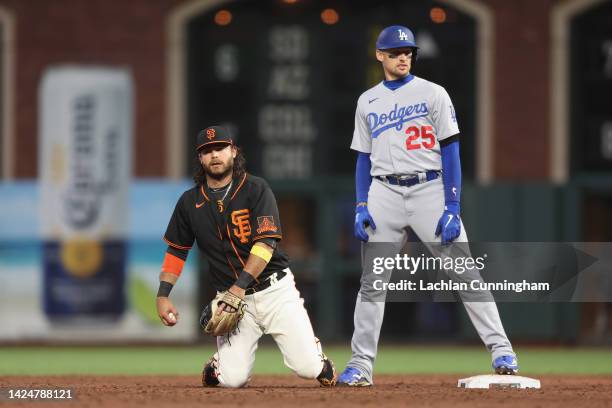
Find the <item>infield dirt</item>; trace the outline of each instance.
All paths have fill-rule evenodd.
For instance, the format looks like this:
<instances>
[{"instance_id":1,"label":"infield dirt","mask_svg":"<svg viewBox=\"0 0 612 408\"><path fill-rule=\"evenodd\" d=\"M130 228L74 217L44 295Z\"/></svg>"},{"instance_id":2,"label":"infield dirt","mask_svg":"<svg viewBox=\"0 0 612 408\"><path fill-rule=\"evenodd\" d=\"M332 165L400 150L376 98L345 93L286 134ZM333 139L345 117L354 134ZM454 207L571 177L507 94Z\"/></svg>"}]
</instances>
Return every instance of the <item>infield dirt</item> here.
<instances>
[{"instance_id":1,"label":"infield dirt","mask_svg":"<svg viewBox=\"0 0 612 408\"><path fill-rule=\"evenodd\" d=\"M247 388L235 390L202 388L198 376L97 376L1 377L0 382L5 397L7 388L20 389L72 389L74 399L61 401L12 402L6 399L0 400L0 406L67 407L214 407L348 407L352 408L409 406L420 407L477 407L508 406L525 408L530 407L612 407L612 376L540 376L542 390L530 390L496 389L492 390L466 390L457 388L457 380L468 375L381 375L376 377L375 387L358 389L338 387L331 389L320 388L316 382L286 375L270 376L258 375L253 377Z\"/></svg>"}]
</instances>

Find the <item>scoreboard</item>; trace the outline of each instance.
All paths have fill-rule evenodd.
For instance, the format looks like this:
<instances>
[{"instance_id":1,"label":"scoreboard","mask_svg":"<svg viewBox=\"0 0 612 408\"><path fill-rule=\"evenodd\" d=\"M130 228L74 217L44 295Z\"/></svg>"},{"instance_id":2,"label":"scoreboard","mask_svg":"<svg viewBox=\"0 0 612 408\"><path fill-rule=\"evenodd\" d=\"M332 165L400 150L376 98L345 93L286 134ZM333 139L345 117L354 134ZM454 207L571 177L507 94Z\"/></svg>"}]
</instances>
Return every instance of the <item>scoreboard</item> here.
<instances>
[{"instance_id":1,"label":"scoreboard","mask_svg":"<svg viewBox=\"0 0 612 408\"><path fill-rule=\"evenodd\" d=\"M606 171L612 172L612 2L606 2L573 19L571 26L571 42L570 51L571 87L570 92L571 166L572 173L590 173Z\"/></svg>"},{"instance_id":2,"label":"scoreboard","mask_svg":"<svg viewBox=\"0 0 612 408\"><path fill-rule=\"evenodd\" d=\"M475 23L471 18L437 2L366 1L249 0L228 3L195 18L187 25L188 59L187 66L188 122L186 174L191 174L194 165L193 148L197 131L211 124L220 123L230 127L246 155L249 171L271 180L305 180L327 175L349 175L354 173L355 153L349 150L353 131L356 102L361 93L383 79L382 69L375 59L375 41L381 29L392 24L406 25L414 31L420 51L413 74L443 85L448 90L456 108L462 136L462 158L465 177L473 177L476 153L474 139L476 118Z\"/></svg>"}]
</instances>

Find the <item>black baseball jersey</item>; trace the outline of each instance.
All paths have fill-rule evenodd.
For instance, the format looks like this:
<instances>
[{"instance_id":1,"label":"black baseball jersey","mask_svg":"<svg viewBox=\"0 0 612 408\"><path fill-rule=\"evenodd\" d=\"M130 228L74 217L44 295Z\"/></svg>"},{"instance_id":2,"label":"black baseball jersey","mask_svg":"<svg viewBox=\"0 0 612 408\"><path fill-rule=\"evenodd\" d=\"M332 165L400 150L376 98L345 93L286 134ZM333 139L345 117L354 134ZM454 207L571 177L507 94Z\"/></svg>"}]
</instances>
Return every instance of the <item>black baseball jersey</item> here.
<instances>
[{"instance_id":1,"label":"black baseball jersey","mask_svg":"<svg viewBox=\"0 0 612 408\"><path fill-rule=\"evenodd\" d=\"M282 240L282 233L277 204L274 194L265 180L245 173L240 179L234 178L230 189L221 195L204 186L197 186L184 192L177 203L164 237L169 246L178 250L190 250L195 240L201 251L210 263L212 283L217 291L226 290L233 285L246 264L253 244L259 240ZM287 255L277 246L270 261L257 279L261 281L273 274L290 266Z\"/></svg>"}]
</instances>

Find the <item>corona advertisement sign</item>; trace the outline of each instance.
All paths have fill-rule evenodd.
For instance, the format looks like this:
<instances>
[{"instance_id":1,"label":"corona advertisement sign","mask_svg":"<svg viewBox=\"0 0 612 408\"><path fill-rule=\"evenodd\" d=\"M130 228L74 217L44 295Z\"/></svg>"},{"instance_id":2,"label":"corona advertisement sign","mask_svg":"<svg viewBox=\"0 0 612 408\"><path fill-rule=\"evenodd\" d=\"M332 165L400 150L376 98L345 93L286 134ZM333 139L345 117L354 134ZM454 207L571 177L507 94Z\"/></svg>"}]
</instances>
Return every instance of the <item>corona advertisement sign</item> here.
<instances>
[{"instance_id":1,"label":"corona advertisement sign","mask_svg":"<svg viewBox=\"0 0 612 408\"><path fill-rule=\"evenodd\" d=\"M128 72L117 69L66 66L49 69L44 75L40 89L39 152L39 175L41 184L40 209L43 244L44 303L46 316L52 320L72 321L85 318L117 319L125 310L125 285L128 190L131 174L132 106L132 82Z\"/></svg>"}]
</instances>

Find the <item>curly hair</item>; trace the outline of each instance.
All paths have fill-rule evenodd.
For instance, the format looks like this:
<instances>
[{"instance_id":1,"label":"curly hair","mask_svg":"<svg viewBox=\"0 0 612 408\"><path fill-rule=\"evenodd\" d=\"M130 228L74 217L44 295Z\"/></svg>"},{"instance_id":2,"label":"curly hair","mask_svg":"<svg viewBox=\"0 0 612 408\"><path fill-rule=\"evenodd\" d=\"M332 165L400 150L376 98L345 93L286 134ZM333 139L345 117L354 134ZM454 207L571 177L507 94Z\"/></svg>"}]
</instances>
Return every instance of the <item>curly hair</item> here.
<instances>
[{"instance_id":1,"label":"curly hair","mask_svg":"<svg viewBox=\"0 0 612 408\"><path fill-rule=\"evenodd\" d=\"M232 171L232 178L242 178L246 172L246 160L241 149L237 146L235 146L237 150L237 154L234 160ZM195 171L193 177L194 182L199 186L206 185L206 173L202 165L196 155L195 162Z\"/></svg>"}]
</instances>

